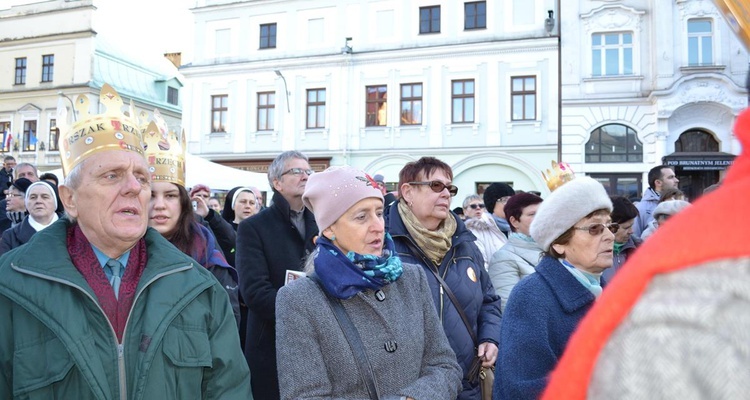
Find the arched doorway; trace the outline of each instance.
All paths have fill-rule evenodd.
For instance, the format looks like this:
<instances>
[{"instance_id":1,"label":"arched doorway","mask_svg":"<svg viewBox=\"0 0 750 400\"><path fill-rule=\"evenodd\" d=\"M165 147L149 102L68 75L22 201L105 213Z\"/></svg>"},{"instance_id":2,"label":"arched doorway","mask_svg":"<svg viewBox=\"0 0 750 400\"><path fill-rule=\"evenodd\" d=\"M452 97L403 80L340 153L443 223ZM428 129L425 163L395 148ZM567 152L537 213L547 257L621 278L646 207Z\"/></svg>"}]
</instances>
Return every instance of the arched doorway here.
<instances>
[{"instance_id":1,"label":"arched doorway","mask_svg":"<svg viewBox=\"0 0 750 400\"><path fill-rule=\"evenodd\" d=\"M674 144L675 152L663 158L663 163L673 167L680 182L679 187L691 201L701 196L704 189L720 180L720 174L730 166L735 156L731 154L720 152L720 145L712 133L701 129L689 129L681 134Z\"/></svg>"}]
</instances>

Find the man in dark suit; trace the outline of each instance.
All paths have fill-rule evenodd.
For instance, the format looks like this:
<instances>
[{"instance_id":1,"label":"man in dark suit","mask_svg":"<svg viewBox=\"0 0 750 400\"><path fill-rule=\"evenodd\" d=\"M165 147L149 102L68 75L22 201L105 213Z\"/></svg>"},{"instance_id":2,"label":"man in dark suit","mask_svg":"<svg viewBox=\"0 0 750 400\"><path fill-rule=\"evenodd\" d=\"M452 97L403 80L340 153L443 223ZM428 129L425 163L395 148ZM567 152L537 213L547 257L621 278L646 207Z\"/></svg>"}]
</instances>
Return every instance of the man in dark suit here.
<instances>
[{"instance_id":1,"label":"man in dark suit","mask_svg":"<svg viewBox=\"0 0 750 400\"><path fill-rule=\"evenodd\" d=\"M312 173L306 156L296 151L288 151L277 156L269 167L268 179L273 191L272 204L257 214L239 223L237 234L236 267L240 277L240 291L248 307L247 337L244 346L245 356L250 367L253 395L256 400L279 400L279 393L276 362L275 323L275 306L277 290L285 284L287 270L302 271L305 257L315 248L313 240L319 232L312 213L303 206L302 198L308 178Z\"/></svg>"},{"instance_id":2,"label":"man in dark suit","mask_svg":"<svg viewBox=\"0 0 750 400\"><path fill-rule=\"evenodd\" d=\"M14 169L16 165L16 159L12 156L8 155L3 158L3 167L0 171L0 201L6 198L6 191L9 186L13 181L13 177Z\"/></svg>"}]
</instances>

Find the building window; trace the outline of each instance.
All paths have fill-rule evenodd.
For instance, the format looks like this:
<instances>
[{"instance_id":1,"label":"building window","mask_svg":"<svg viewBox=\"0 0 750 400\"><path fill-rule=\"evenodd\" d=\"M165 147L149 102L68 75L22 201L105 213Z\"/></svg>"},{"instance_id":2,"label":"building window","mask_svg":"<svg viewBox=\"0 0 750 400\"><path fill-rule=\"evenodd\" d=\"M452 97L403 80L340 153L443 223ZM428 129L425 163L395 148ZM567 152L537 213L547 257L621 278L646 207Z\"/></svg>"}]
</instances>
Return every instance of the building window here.
<instances>
[{"instance_id":1,"label":"building window","mask_svg":"<svg viewBox=\"0 0 750 400\"><path fill-rule=\"evenodd\" d=\"M486 29L486 1L478 1L476 2L468 2L464 4L465 17L464 28L465 30L482 29Z\"/></svg>"},{"instance_id":2,"label":"building window","mask_svg":"<svg viewBox=\"0 0 750 400\"><path fill-rule=\"evenodd\" d=\"M623 196L632 201L640 200L642 174L606 174L602 173L596 174L591 173L590 177L600 182L610 196Z\"/></svg>"},{"instance_id":3,"label":"building window","mask_svg":"<svg viewBox=\"0 0 750 400\"><path fill-rule=\"evenodd\" d=\"M54 55L43 55L42 72L42 82L52 82L54 74Z\"/></svg>"},{"instance_id":4,"label":"building window","mask_svg":"<svg viewBox=\"0 0 750 400\"><path fill-rule=\"evenodd\" d=\"M2 152L10 152L12 145L11 140L12 142L12 135L10 130L11 126L10 121L4 121L0 123L0 132L2 135Z\"/></svg>"},{"instance_id":5,"label":"building window","mask_svg":"<svg viewBox=\"0 0 750 400\"><path fill-rule=\"evenodd\" d=\"M605 34L594 34L592 37L592 76L608 76L633 75L633 46L631 33L607 33Z\"/></svg>"},{"instance_id":6,"label":"building window","mask_svg":"<svg viewBox=\"0 0 750 400\"><path fill-rule=\"evenodd\" d=\"M456 80L452 82L452 123L474 123L474 80Z\"/></svg>"},{"instance_id":7,"label":"building window","mask_svg":"<svg viewBox=\"0 0 750 400\"><path fill-rule=\"evenodd\" d=\"M386 126L387 104L387 89L386 85L380 85L376 86L366 86L366 126Z\"/></svg>"},{"instance_id":8,"label":"building window","mask_svg":"<svg viewBox=\"0 0 750 400\"><path fill-rule=\"evenodd\" d=\"M401 125L422 125L422 84L420 83L401 84L401 102L400 115Z\"/></svg>"},{"instance_id":9,"label":"building window","mask_svg":"<svg viewBox=\"0 0 750 400\"><path fill-rule=\"evenodd\" d=\"M257 131L270 131L274 130L275 110L275 92L259 92L257 95L258 104L257 113Z\"/></svg>"},{"instance_id":10,"label":"building window","mask_svg":"<svg viewBox=\"0 0 750 400\"><path fill-rule=\"evenodd\" d=\"M326 89L307 89L307 122L306 126L308 129L321 128L325 128L326 94Z\"/></svg>"},{"instance_id":11,"label":"building window","mask_svg":"<svg viewBox=\"0 0 750 400\"><path fill-rule=\"evenodd\" d=\"M211 132L226 132L226 122L228 110L228 95L216 95L211 96L212 102Z\"/></svg>"},{"instance_id":12,"label":"building window","mask_svg":"<svg viewBox=\"0 0 750 400\"><path fill-rule=\"evenodd\" d=\"M714 136L707 132L702 130L690 130L681 134L677 141L675 141L675 152L719 152L719 143Z\"/></svg>"},{"instance_id":13,"label":"building window","mask_svg":"<svg viewBox=\"0 0 750 400\"><path fill-rule=\"evenodd\" d=\"M26 82L26 76L27 60L24 56L24 58L16 58L15 71L15 85L24 85Z\"/></svg>"},{"instance_id":14,"label":"building window","mask_svg":"<svg viewBox=\"0 0 750 400\"><path fill-rule=\"evenodd\" d=\"M48 151L59 151L59 129L56 125L56 119L50 119L50 129L49 136Z\"/></svg>"},{"instance_id":15,"label":"building window","mask_svg":"<svg viewBox=\"0 0 750 400\"><path fill-rule=\"evenodd\" d=\"M434 33L440 33L440 6L429 6L427 7L420 7L420 27L419 34Z\"/></svg>"},{"instance_id":16,"label":"building window","mask_svg":"<svg viewBox=\"0 0 750 400\"><path fill-rule=\"evenodd\" d=\"M688 21L688 64L692 66L713 65L713 43L712 24L711 20L703 19L693 19Z\"/></svg>"},{"instance_id":17,"label":"building window","mask_svg":"<svg viewBox=\"0 0 750 400\"><path fill-rule=\"evenodd\" d=\"M276 48L276 39L277 23L273 23L269 24L260 24L260 49L272 48Z\"/></svg>"},{"instance_id":18,"label":"building window","mask_svg":"<svg viewBox=\"0 0 750 400\"><path fill-rule=\"evenodd\" d=\"M172 87L168 87L167 90L167 102L170 104L174 105L178 105L179 101L179 92L177 88Z\"/></svg>"},{"instance_id":19,"label":"building window","mask_svg":"<svg viewBox=\"0 0 750 400\"><path fill-rule=\"evenodd\" d=\"M32 151L36 150L37 136L36 121L24 121L23 141L22 146L22 151Z\"/></svg>"},{"instance_id":20,"label":"building window","mask_svg":"<svg viewBox=\"0 0 750 400\"><path fill-rule=\"evenodd\" d=\"M595 129L592 133L590 139L586 145L585 156L586 163L608 163L625 162L638 163L643 162L643 149L635 131L627 126L619 124L608 124Z\"/></svg>"},{"instance_id":21,"label":"building window","mask_svg":"<svg viewBox=\"0 0 750 400\"><path fill-rule=\"evenodd\" d=\"M512 89L511 93L512 103L512 121L536 120L536 77L532 76L524 76L522 77L511 77L511 83Z\"/></svg>"}]
</instances>

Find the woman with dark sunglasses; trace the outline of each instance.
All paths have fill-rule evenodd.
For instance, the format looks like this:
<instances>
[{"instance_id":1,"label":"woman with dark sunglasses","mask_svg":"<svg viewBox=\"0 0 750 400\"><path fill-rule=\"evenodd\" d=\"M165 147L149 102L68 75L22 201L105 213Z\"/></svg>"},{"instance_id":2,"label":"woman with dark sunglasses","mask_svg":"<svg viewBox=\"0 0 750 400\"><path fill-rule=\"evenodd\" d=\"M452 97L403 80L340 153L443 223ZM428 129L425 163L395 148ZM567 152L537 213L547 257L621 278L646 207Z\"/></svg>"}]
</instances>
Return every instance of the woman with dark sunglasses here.
<instances>
[{"instance_id":1,"label":"woman with dark sunglasses","mask_svg":"<svg viewBox=\"0 0 750 400\"><path fill-rule=\"evenodd\" d=\"M480 399L481 391L477 375L481 367L492 367L495 363L500 335L500 300L484 267L484 260L475 242L475 237L450 209L451 198L457 194L458 188L452 184L453 170L444 162L433 157L423 157L414 162L407 163L399 174L399 200L389 208L386 218L386 230L392 235L397 253L405 263L418 264L424 268L429 284L434 305L442 322L443 328L463 370L462 390L457 399Z\"/></svg>"},{"instance_id":2,"label":"woman with dark sunglasses","mask_svg":"<svg viewBox=\"0 0 750 400\"><path fill-rule=\"evenodd\" d=\"M508 240L507 236L503 233L495 222L492 216L486 211L486 207L482 197L476 194L471 194L464 199L463 208L467 217L464 221L466 226L476 237L476 243L483 257L485 270L488 270L490 260L494 253L504 246Z\"/></svg>"},{"instance_id":3,"label":"woman with dark sunglasses","mask_svg":"<svg viewBox=\"0 0 750 400\"><path fill-rule=\"evenodd\" d=\"M579 177L555 189L540 205L530 227L531 236L542 249L544 255L532 274L519 282L511 292L504 312L493 399L538 399L547 383L548 377L562 355L567 342L578 324L600 295L604 284L600 274L612 265L615 234L620 226L611 222L612 203L603 186L597 181L588 177Z\"/></svg>"}]
</instances>

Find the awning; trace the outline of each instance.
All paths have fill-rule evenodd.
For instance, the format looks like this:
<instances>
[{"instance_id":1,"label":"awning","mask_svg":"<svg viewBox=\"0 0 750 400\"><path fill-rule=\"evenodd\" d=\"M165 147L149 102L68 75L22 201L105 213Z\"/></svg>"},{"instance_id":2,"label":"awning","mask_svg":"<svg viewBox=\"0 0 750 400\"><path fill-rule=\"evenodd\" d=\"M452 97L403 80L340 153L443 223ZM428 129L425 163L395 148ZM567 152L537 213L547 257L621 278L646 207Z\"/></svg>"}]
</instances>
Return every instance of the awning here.
<instances>
[{"instance_id":1,"label":"awning","mask_svg":"<svg viewBox=\"0 0 750 400\"><path fill-rule=\"evenodd\" d=\"M662 158L662 164L678 168L684 171L708 171L725 170L731 166L736 155L723 152L675 152Z\"/></svg>"}]
</instances>

